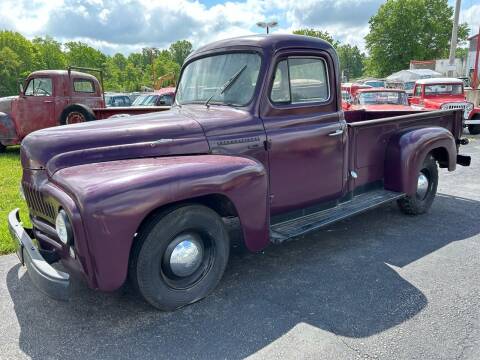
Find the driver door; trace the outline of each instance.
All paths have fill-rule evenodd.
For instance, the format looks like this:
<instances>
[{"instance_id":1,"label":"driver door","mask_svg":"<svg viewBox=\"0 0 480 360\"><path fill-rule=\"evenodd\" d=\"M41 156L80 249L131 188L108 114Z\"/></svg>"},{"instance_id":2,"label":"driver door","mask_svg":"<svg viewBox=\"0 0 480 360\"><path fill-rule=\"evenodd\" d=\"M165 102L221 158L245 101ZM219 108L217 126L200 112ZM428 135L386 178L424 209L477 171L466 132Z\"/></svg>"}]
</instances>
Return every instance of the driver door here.
<instances>
[{"instance_id":1,"label":"driver door","mask_svg":"<svg viewBox=\"0 0 480 360\"><path fill-rule=\"evenodd\" d=\"M21 94L18 100L18 111L17 124L20 137L21 139L30 133L37 130L58 125L57 121L54 117L54 111L53 82L51 77L35 77L30 79L23 94Z\"/></svg>"}]
</instances>

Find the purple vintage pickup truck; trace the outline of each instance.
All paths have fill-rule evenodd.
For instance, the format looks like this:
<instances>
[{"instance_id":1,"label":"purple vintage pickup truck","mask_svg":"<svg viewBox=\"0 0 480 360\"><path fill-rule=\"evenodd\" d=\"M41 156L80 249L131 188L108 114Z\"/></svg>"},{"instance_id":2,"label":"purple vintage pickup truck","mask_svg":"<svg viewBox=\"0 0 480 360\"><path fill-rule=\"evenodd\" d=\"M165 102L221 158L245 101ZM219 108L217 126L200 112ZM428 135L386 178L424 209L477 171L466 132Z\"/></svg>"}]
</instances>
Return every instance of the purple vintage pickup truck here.
<instances>
[{"instance_id":1,"label":"purple vintage pickup truck","mask_svg":"<svg viewBox=\"0 0 480 360\"><path fill-rule=\"evenodd\" d=\"M338 58L331 45L319 39L290 35L244 37L220 41L201 48L189 56L182 69L174 106L169 111L119 119L70 125L37 131L24 138L21 149L23 170L22 189L28 205L33 229L23 228L16 209L9 214L10 231L18 245L18 255L36 287L55 298L67 299L71 274L78 274L91 288L106 291L118 289L128 278L147 302L160 309L171 310L192 303L208 295L219 283L229 258L229 234L225 225L225 218L238 218L246 248L257 252L272 243L278 244L387 202L396 201L403 212L412 215L425 213L431 206L436 194L439 167L454 171L457 164L469 166L471 158L457 154L462 140L462 111L411 112L342 111ZM60 261L68 273L50 266Z\"/></svg>"}]
</instances>

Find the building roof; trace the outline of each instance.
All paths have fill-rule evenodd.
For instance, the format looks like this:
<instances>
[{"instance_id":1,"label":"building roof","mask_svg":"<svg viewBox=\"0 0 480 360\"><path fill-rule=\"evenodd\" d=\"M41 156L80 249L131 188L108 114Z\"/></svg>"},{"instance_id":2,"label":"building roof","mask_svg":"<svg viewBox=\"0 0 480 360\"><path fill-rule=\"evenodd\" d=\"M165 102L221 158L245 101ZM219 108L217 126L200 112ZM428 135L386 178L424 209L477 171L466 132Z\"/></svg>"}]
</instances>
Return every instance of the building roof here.
<instances>
[{"instance_id":1,"label":"building roof","mask_svg":"<svg viewBox=\"0 0 480 360\"><path fill-rule=\"evenodd\" d=\"M429 78L427 79L423 79L417 80L417 84L427 85L436 84L463 84L463 80L456 78Z\"/></svg>"}]
</instances>

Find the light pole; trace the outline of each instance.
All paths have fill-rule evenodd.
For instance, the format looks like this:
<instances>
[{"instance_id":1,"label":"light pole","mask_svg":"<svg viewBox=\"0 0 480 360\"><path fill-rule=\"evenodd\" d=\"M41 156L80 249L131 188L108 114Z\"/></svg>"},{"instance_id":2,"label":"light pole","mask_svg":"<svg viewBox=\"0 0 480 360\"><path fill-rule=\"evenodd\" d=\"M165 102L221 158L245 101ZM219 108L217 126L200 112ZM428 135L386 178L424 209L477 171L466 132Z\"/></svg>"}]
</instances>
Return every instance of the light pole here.
<instances>
[{"instance_id":1,"label":"light pole","mask_svg":"<svg viewBox=\"0 0 480 360\"><path fill-rule=\"evenodd\" d=\"M266 29L266 33L269 34L270 27L271 28L272 28L278 25L278 22L276 21L272 21L270 22L257 22L257 24L256 25L262 28L264 28Z\"/></svg>"},{"instance_id":2,"label":"light pole","mask_svg":"<svg viewBox=\"0 0 480 360\"><path fill-rule=\"evenodd\" d=\"M455 61L456 49L457 45L458 29L459 16L461 5L461 0L456 0L454 19L453 23L451 40L449 58L449 69L448 73L450 77L453 77L454 73L452 68L454 67Z\"/></svg>"}]
</instances>

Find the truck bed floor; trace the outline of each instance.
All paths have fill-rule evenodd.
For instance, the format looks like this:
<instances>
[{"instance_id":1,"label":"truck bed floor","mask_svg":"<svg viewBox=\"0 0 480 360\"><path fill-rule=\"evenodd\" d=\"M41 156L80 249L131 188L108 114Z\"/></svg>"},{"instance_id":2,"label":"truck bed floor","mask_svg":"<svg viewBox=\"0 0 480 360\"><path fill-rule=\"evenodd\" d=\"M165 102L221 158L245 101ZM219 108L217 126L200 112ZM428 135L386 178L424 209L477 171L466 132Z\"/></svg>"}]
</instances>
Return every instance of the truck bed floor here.
<instances>
[{"instance_id":1,"label":"truck bed floor","mask_svg":"<svg viewBox=\"0 0 480 360\"><path fill-rule=\"evenodd\" d=\"M402 197L404 194L381 189L369 192L356 196L351 200L340 204L334 207L272 225L270 235L272 243L280 243L287 240L304 234L341 220Z\"/></svg>"}]
</instances>

